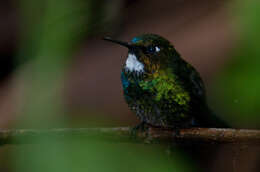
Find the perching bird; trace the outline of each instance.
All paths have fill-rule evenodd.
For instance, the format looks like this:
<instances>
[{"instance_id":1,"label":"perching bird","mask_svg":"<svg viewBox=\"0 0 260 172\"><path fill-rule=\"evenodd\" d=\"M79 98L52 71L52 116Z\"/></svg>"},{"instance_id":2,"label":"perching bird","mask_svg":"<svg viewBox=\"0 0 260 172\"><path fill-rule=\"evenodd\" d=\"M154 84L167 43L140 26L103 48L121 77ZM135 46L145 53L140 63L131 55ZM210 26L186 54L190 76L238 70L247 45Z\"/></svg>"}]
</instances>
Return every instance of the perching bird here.
<instances>
[{"instance_id":1,"label":"perching bird","mask_svg":"<svg viewBox=\"0 0 260 172\"><path fill-rule=\"evenodd\" d=\"M207 127L228 127L225 123L212 113L207 104L204 84L198 72L188 63L182 59L180 55L169 41L160 36L153 34L143 34L132 39L130 43L114 40L109 37L103 39L119 44L128 48L128 55L125 63L122 69L121 77L125 99L132 111L134 111L141 121L141 124L147 124L155 127L172 128Z\"/></svg>"}]
</instances>

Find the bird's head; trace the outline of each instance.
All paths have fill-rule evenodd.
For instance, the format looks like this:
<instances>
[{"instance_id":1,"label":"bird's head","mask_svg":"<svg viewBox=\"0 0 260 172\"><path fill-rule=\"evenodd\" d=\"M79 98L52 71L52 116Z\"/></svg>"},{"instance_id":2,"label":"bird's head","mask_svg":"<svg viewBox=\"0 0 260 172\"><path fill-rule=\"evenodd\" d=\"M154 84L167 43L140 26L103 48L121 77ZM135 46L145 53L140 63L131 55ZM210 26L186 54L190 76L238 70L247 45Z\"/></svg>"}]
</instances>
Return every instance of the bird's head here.
<instances>
[{"instance_id":1,"label":"bird's head","mask_svg":"<svg viewBox=\"0 0 260 172\"><path fill-rule=\"evenodd\" d=\"M104 38L105 40L113 42L126 47L128 48L128 56L124 67L128 72L143 73L152 74L159 71L159 70L163 70L167 68L167 67L174 59L175 58L179 58L179 55L169 41L162 37L158 35L152 34L143 34L132 39L131 42L124 42L116 40L114 40L110 38Z\"/></svg>"}]
</instances>

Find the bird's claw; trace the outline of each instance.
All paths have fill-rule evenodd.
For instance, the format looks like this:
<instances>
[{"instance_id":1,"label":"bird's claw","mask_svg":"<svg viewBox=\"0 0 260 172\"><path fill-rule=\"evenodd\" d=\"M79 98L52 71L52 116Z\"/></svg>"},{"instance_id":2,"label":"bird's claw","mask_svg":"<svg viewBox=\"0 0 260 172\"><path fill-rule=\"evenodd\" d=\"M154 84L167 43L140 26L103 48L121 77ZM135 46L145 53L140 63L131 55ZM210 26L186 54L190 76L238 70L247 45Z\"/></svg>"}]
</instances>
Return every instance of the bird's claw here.
<instances>
[{"instance_id":1,"label":"bird's claw","mask_svg":"<svg viewBox=\"0 0 260 172\"><path fill-rule=\"evenodd\" d=\"M146 132L149 128L149 127L146 123L142 122L141 123L132 128L131 131L130 130L132 136L137 136L135 135L139 132L137 131Z\"/></svg>"}]
</instances>

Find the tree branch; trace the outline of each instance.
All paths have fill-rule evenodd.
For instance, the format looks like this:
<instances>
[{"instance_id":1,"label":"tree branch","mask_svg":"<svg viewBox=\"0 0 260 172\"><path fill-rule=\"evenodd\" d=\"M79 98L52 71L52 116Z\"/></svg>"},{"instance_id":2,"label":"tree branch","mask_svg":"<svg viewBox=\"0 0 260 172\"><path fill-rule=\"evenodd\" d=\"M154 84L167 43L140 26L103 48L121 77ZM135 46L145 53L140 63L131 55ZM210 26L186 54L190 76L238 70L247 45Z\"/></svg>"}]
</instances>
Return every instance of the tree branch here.
<instances>
[{"instance_id":1,"label":"tree branch","mask_svg":"<svg viewBox=\"0 0 260 172\"><path fill-rule=\"evenodd\" d=\"M99 138L103 138L109 141L116 142L125 142L158 143L172 143L181 141L182 142L188 142L211 143L235 143L233 144L249 143L260 144L260 130L234 129L224 129L206 128L202 128L182 129L178 131L174 130L170 130L155 128L150 128L146 131L138 131L134 137L131 133L131 128L127 127L119 127L117 128L82 128L74 129L70 128L54 129L39 130L35 129L4 129L0 130L0 144L14 144L29 143L33 143L34 138L46 137L53 136L57 137L72 136L78 136L86 138L95 137Z\"/></svg>"}]
</instances>

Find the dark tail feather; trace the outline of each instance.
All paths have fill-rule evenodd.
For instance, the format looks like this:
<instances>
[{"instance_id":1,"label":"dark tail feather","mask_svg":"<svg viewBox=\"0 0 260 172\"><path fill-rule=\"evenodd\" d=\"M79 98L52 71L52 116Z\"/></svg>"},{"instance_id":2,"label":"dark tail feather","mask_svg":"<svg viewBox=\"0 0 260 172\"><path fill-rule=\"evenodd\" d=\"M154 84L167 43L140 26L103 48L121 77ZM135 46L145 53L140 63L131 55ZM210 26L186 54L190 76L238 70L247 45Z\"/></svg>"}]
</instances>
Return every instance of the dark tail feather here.
<instances>
[{"instance_id":1,"label":"dark tail feather","mask_svg":"<svg viewBox=\"0 0 260 172\"><path fill-rule=\"evenodd\" d=\"M210 128L230 128L230 126L224 121L215 114L210 108L206 108L206 109L202 115L201 113L201 118L196 121L195 120L195 125L194 125L195 127Z\"/></svg>"}]
</instances>

